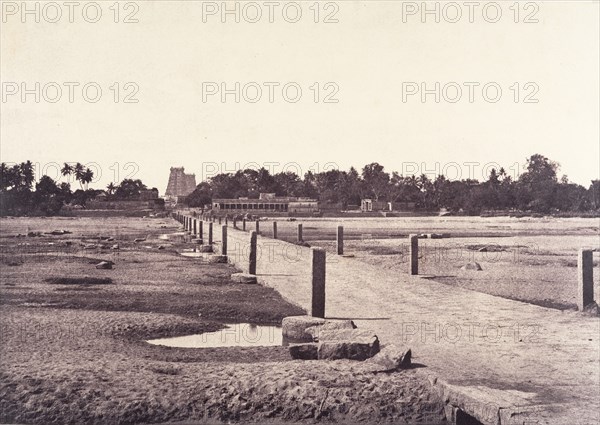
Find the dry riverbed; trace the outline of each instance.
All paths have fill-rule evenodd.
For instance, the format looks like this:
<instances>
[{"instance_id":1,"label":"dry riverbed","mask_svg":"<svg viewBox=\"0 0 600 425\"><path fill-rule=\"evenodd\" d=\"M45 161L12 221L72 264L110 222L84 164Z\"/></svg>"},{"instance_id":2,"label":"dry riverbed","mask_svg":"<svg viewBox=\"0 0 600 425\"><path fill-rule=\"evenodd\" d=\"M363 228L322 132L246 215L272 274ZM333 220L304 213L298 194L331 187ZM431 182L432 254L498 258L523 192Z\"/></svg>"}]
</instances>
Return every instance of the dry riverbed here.
<instances>
[{"instance_id":1,"label":"dry riverbed","mask_svg":"<svg viewBox=\"0 0 600 425\"><path fill-rule=\"evenodd\" d=\"M299 308L283 300L274 290L257 285L234 285L229 276L237 270L228 265L213 265L177 254L190 245L182 240L164 240L159 236L179 231L179 225L170 219L114 218L0 219L1 278L0 285L0 421L6 423L75 424L84 423L113 424L191 421L202 424L218 421L263 422L338 422L443 423L443 402L423 373L415 368L394 373L372 373L362 363L349 361L307 362L292 360L286 347L246 347L189 349L158 346L145 343L146 339L199 333L221 329L224 323L280 324L283 317L303 313ZM47 232L57 229L68 230L67 234L17 237L32 232ZM115 261L114 270L99 270L94 267L101 260Z\"/></svg>"}]
</instances>

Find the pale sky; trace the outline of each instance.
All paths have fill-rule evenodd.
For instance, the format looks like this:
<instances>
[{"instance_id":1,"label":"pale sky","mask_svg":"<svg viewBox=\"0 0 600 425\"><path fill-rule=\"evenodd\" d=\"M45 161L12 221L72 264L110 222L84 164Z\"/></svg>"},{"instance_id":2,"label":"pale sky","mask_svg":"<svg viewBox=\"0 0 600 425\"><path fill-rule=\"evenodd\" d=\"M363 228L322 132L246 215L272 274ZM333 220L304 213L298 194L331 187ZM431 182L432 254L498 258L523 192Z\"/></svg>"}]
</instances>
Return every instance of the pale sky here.
<instances>
[{"instance_id":1,"label":"pale sky","mask_svg":"<svg viewBox=\"0 0 600 425\"><path fill-rule=\"evenodd\" d=\"M68 7L57 1L63 16L56 18L57 9L46 2L26 2L32 9L39 3L40 23L36 23L34 14L22 15L22 3L2 1L1 46L1 75L2 85L0 158L4 162L32 161L53 178L57 174L54 163L77 162L91 164L100 180L90 186L98 188L127 177L139 178L164 194L170 166L183 166L199 180L217 172L235 171L247 164L301 173L335 167L342 169L378 161L390 171L412 174L445 172L451 177L483 179L481 174L499 163L513 175L531 154L540 153L561 164L560 174L586 186L600 174L599 93L599 1L521 2L516 9L511 1L497 2L503 15L494 24L497 8L484 1L474 11L472 24L465 2L438 2L441 22L435 23L435 15L420 16L422 2L380 1L317 2L319 13L315 24L315 1L277 2L270 24L268 4L239 2L240 22L232 15L208 14L222 3L184 0L121 2L116 24L112 1L99 1L83 10L90 2L81 1L70 24ZM220 93L203 99L203 89L225 86L234 91L236 81L240 83L240 103L230 93L222 103ZM103 90L97 104L84 100L81 87L90 82L89 97L95 97L94 84ZM281 89L287 83L290 98L298 85L303 93L296 104L284 99ZM35 83L40 83L38 104L33 93L21 99L22 82L35 93ZM420 93L409 95L409 89L421 90L421 83L433 91L422 103ZM122 103L137 85L136 103ZM273 104L269 102L269 89L264 83L275 83ZM72 104L66 83L77 83ZM337 87L336 104L323 102ZM262 97L254 104L255 86L262 86ZM440 103L435 103L435 83L440 82ZM98 22L91 23L95 16L96 4L103 13ZM495 104L491 102L497 86L503 91ZM250 23L259 8L263 15L258 23ZM298 6L303 12L297 23L286 22L295 18ZM131 12L138 23L122 22ZM54 104L57 86L62 87L62 95ZM457 23L450 22L459 10L463 15ZM323 23L328 15L339 22ZM488 100L483 97L482 88L486 83ZM473 102L469 102L469 84L473 90ZM118 82L119 102L113 100ZM456 88L463 92L455 104ZM319 103L313 99L319 86ZM426 3L433 10L437 2ZM524 103L526 97L538 103Z\"/></svg>"}]
</instances>

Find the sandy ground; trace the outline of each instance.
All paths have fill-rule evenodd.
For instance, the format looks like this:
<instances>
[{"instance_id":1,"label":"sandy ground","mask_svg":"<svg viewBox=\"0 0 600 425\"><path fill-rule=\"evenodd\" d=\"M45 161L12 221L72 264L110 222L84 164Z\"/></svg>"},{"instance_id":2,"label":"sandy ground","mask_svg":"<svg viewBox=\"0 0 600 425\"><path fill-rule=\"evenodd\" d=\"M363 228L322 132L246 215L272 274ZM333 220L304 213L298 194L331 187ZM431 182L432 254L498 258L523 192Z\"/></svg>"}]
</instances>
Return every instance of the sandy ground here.
<instances>
[{"instance_id":1,"label":"sandy ground","mask_svg":"<svg viewBox=\"0 0 600 425\"><path fill-rule=\"evenodd\" d=\"M335 220L311 220L303 222L303 238L312 246L320 246L335 254L335 235L337 223L344 226L345 240L345 253L353 255L357 259L393 272L405 273L408 268L408 246L406 235L413 234L441 233L449 237L442 239L420 239L420 274L429 275L436 281L481 292L558 309L576 309L577 281L577 253L580 248L600 248L600 219L512 218L427 217L423 218L399 218L333 221ZM278 224L278 232L282 239L294 240L296 222ZM598 270L599 254L594 254L596 299L600 299L599 285L600 277ZM461 269L464 264L475 261L479 263L484 270L475 272ZM270 226L263 224L267 237Z\"/></svg>"},{"instance_id":2,"label":"sandy ground","mask_svg":"<svg viewBox=\"0 0 600 425\"><path fill-rule=\"evenodd\" d=\"M0 376L0 423L76 423L118 424L135 423L241 421L342 422L443 423L443 401L424 374L415 369L389 374L371 372L363 363L344 361L318 362L292 361L286 347L254 347L215 349L185 349L156 346L146 343L146 339L219 330L223 323L251 322L258 324L277 324L286 316L304 312L285 301L272 289L256 285L233 285L228 278L236 270L230 265L212 265L176 254L190 245L183 241L164 241L158 236L179 230L175 222L163 219L41 219L0 219L1 276L0 293ZM48 283L45 278L108 277L113 283L100 285L65 285ZM49 231L63 228L73 233L59 236L14 237L32 231ZM116 262L113 270L96 270L94 264L103 259ZM120 250L109 248L118 242Z\"/></svg>"}]
</instances>

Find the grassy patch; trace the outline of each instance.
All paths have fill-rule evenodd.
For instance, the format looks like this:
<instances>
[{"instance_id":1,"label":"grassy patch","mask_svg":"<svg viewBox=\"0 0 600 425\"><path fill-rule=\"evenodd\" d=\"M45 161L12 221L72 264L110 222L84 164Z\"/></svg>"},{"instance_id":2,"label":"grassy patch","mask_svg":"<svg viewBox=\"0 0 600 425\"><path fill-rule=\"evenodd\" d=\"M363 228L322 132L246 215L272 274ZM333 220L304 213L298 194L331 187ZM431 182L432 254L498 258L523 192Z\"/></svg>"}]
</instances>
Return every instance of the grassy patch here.
<instances>
[{"instance_id":1,"label":"grassy patch","mask_svg":"<svg viewBox=\"0 0 600 425\"><path fill-rule=\"evenodd\" d=\"M113 282L111 278L82 277L53 277L44 279L45 282L50 284L73 285L97 285L112 284Z\"/></svg>"}]
</instances>

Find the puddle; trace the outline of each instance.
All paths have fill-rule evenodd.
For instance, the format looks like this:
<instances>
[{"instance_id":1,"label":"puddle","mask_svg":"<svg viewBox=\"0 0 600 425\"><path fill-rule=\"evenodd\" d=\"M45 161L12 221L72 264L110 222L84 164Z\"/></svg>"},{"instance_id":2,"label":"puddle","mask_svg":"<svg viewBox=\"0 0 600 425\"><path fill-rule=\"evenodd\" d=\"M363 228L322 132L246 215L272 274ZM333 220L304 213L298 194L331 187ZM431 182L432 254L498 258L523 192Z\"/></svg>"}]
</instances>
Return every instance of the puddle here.
<instances>
[{"instance_id":1,"label":"puddle","mask_svg":"<svg viewBox=\"0 0 600 425\"><path fill-rule=\"evenodd\" d=\"M202 258L208 254L199 252L196 251L196 248L187 248L178 253L181 254L179 255L186 257L198 258Z\"/></svg>"},{"instance_id":2,"label":"puddle","mask_svg":"<svg viewBox=\"0 0 600 425\"><path fill-rule=\"evenodd\" d=\"M184 242L188 241L191 239L191 235L185 232L178 232L176 233L162 234L158 236L158 239L163 240L168 240Z\"/></svg>"},{"instance_id":3,"label":"puddle","mask_svg":"<svg viewBox=\"0 0 600 425\"><path fill-rule=\"evenodd\" d=\"M170 338L165 338L146 340L149 344L181 348L206 348L239 347L276 346L285 345L282 335L282 328L274 326L262 326L246 323L240 323L236 324L226 324L224 329L218 331Z\"/></svg>"}]
</instances>

